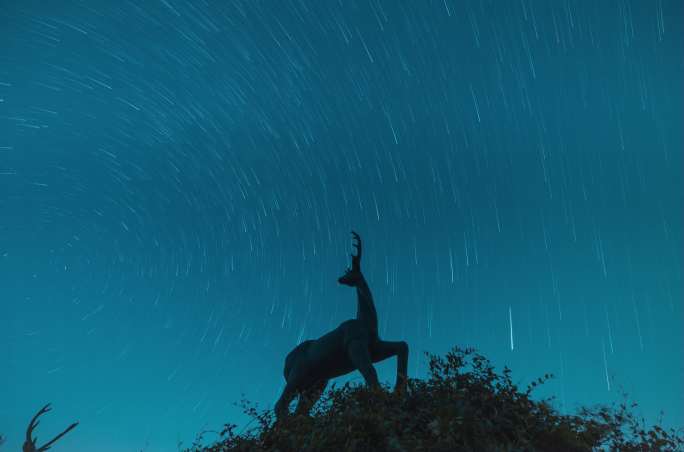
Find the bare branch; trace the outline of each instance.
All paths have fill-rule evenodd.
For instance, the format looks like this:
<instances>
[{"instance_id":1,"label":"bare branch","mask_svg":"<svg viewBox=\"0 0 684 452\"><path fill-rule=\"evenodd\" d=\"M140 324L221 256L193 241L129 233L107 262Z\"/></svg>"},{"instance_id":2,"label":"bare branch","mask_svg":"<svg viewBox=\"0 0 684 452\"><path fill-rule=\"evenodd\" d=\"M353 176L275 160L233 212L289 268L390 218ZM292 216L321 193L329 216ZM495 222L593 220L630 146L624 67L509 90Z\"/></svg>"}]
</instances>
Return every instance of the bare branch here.
<instances>
[{"instance_id":1,"label":"bare branch","mask_svg":"<svg viewBox=\"0 0 684 452\"><path fill-rule=\"evenodd\" d=\"M41 447L37 447L36 444L37 439L32 438L33 434L33 431L39 424L38 418L43 414L51 410L50 403L48 403L36 413L30 422L26 432L26 439L23 445L23 452L43 452L49 450L52 444L53 444L78 425L78 422L73 423L62 432Z\"/></svg>"}]
</instances>

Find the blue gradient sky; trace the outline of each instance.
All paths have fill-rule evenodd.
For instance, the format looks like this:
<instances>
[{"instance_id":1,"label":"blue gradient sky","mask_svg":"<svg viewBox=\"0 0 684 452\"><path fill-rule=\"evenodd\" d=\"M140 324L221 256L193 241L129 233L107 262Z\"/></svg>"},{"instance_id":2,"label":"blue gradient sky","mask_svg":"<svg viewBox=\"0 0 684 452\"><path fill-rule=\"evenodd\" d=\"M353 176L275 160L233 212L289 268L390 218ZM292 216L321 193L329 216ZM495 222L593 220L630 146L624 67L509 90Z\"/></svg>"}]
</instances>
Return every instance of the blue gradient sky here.
<instances>
[{"instance_id":1,"label":"blue gradient sky","mask_svg":"<svg viewBox=\"0 0 684 452\"><path fill-rule=\"evenodd\" d=\"M8 437L6 450L18 450L29 418L46 401L55 406L36 431L43 441L78 419L81 424L54 447L54 451L170 451L180 439L188 445L198 431L246 421L234 404L243 396L269 408L281 391L283 358L299 341L321 335L355 314L355 291L335 283L349 262L351 228L365 240L364 270L377 302L381 337L410 343L410 376L426 375L424 352L443 353L455 345L477 347L500 371L505 364L522 386L549 371L557 376L536 394L557 397L556 407L567 414L581 406L620 401L621 389L640 404L637 413L672 428L684 427L682 275L684 8L682 1L398 1L60 2L60 6L6 0L0 20L0 430ZM394 359L377 366L382 380L393 382ZM338 382L361 379L356 372Z\"/></svg>"}]
</instances>

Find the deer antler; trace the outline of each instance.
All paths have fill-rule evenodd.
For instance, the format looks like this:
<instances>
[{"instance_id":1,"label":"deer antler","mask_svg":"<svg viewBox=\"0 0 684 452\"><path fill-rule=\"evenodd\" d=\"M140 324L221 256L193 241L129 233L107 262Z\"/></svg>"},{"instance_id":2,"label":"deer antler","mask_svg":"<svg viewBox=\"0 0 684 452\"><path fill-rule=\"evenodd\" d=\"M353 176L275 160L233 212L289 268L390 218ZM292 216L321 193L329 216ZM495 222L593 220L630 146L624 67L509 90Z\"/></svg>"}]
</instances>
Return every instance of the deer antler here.
<instances>
[{"instance_id":1,"label":"deer antler","mask_svg":"<svg viewBox=\"0 0 684 452\"><path fill-rule=\"evenodd\" d=\"M362 249L360 236L354 231L350 231L355 241L353 244L357 251L356 255L352 254L352 269L359 270L360 268L360 262L362 254Z\"/></svg>"},{"instance_id":2,"label":"deer antler","mask_svg":"<svg viewBox=\"0 0 684 452\"><path fill-rule=\"evenodd\" d=\"M30 422L26 432L26 440L23 445L23 452L43 452L49 450L52 444L53 444L67 433L78 425L78 422L73 423L65 430L50 441L42 446L37 448L36 444L37 438L32 439L32 435L33 431L39 424L38 418L43 414L51 410L50 403L48 403L36 413Z\"/></svg>"}]
</instances>

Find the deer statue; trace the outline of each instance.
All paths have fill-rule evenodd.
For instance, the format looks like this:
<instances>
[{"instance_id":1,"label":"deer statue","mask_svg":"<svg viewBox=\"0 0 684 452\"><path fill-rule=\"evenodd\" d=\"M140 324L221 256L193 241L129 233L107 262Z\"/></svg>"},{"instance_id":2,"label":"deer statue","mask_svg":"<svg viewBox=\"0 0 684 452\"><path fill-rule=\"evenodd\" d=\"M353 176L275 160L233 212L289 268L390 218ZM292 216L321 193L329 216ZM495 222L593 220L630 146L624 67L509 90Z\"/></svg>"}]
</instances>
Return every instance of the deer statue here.
<instances>
[{"instance_id":1,"label":"deer statue","mask_svg":"<svg viewBox=\"0 0 684 452\"><path fill-rule=\"evenodd\" d=\"M360 265L362 253L361 240L357 232L351 231L357 253L352 255L352 266L337 280L341 284L356 288L357 298L357 313L355 319L344 321L335 329L317 339L304 341L295 347L285 358L284 375L286 384L281 396L275 406L276 418L281 421L289 412L289 404L295 396L299 396L295 415L306 415L322 394L330 379L347 374L358 369L362 375L367 385L374 388L380 388L378 379L373 363L381 361L393 356L397 356L397 372L394 393L404 393L407 384L408 344L404 341L393 342L381 340L378 335L378 324L377 315L370 289L361 271Z\"/></svg>"},{"instance_id":2,"label":"deer statue","mask_svg":"<svg viewBox=\"0 0 684 452\"><path fill-rule=\"evenodd\" d=\"M37 420L41 415L51 410L49 403L39 410L31 420L27 429L26 436L26 440L23 445L22 452L42 452L46 451L57 441L67 433L78 425L78 421L72 424L61 433L42 446L37 448L36 444L37 438L33 439L32 438L33 429L37 427L40 421Z\"/></svg>"}]
</instances>

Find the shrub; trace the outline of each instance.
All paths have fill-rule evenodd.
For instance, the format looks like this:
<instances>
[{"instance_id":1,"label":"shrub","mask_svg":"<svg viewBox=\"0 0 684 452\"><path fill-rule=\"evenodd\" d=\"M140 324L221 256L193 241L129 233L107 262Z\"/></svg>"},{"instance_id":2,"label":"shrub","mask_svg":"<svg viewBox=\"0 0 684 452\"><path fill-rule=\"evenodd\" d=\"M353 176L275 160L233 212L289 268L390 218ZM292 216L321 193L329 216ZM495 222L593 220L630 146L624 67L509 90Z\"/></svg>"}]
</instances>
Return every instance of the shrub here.
<instances>
[{"instance_id":1,"label":"shrub","mask_svg":"<svg viewBox=\"0 0 684 452\"><path fill-rule=\"evenodd\" d=\"M553 398L534 401L530 398L532 390L554 376L547 374L533 382L522 392L511 380L510 369L504 368L501 375L497 374L487 359L471 348L462 349L455 347L444 357L428 354L429 374L427 380L409 379L407 392L402 396L393 394L385 384L379 391L349 384L329 389L315 406L309 416L292 417L277 423L271 410L261 410L243 399L239 404L255 425L244 432L236 433L236 424L226 424L219 434L220 440L210 446L202 446L203 431L186 452L261 451L431 451L589 451L594 450L641 451L681 450L684 446L684 438L673 430L667 432L657 425L648 430L630 413L626 403L611 407L581 408L577 415L560 415L551 405Z\"/></svg>"}]
</instances>

